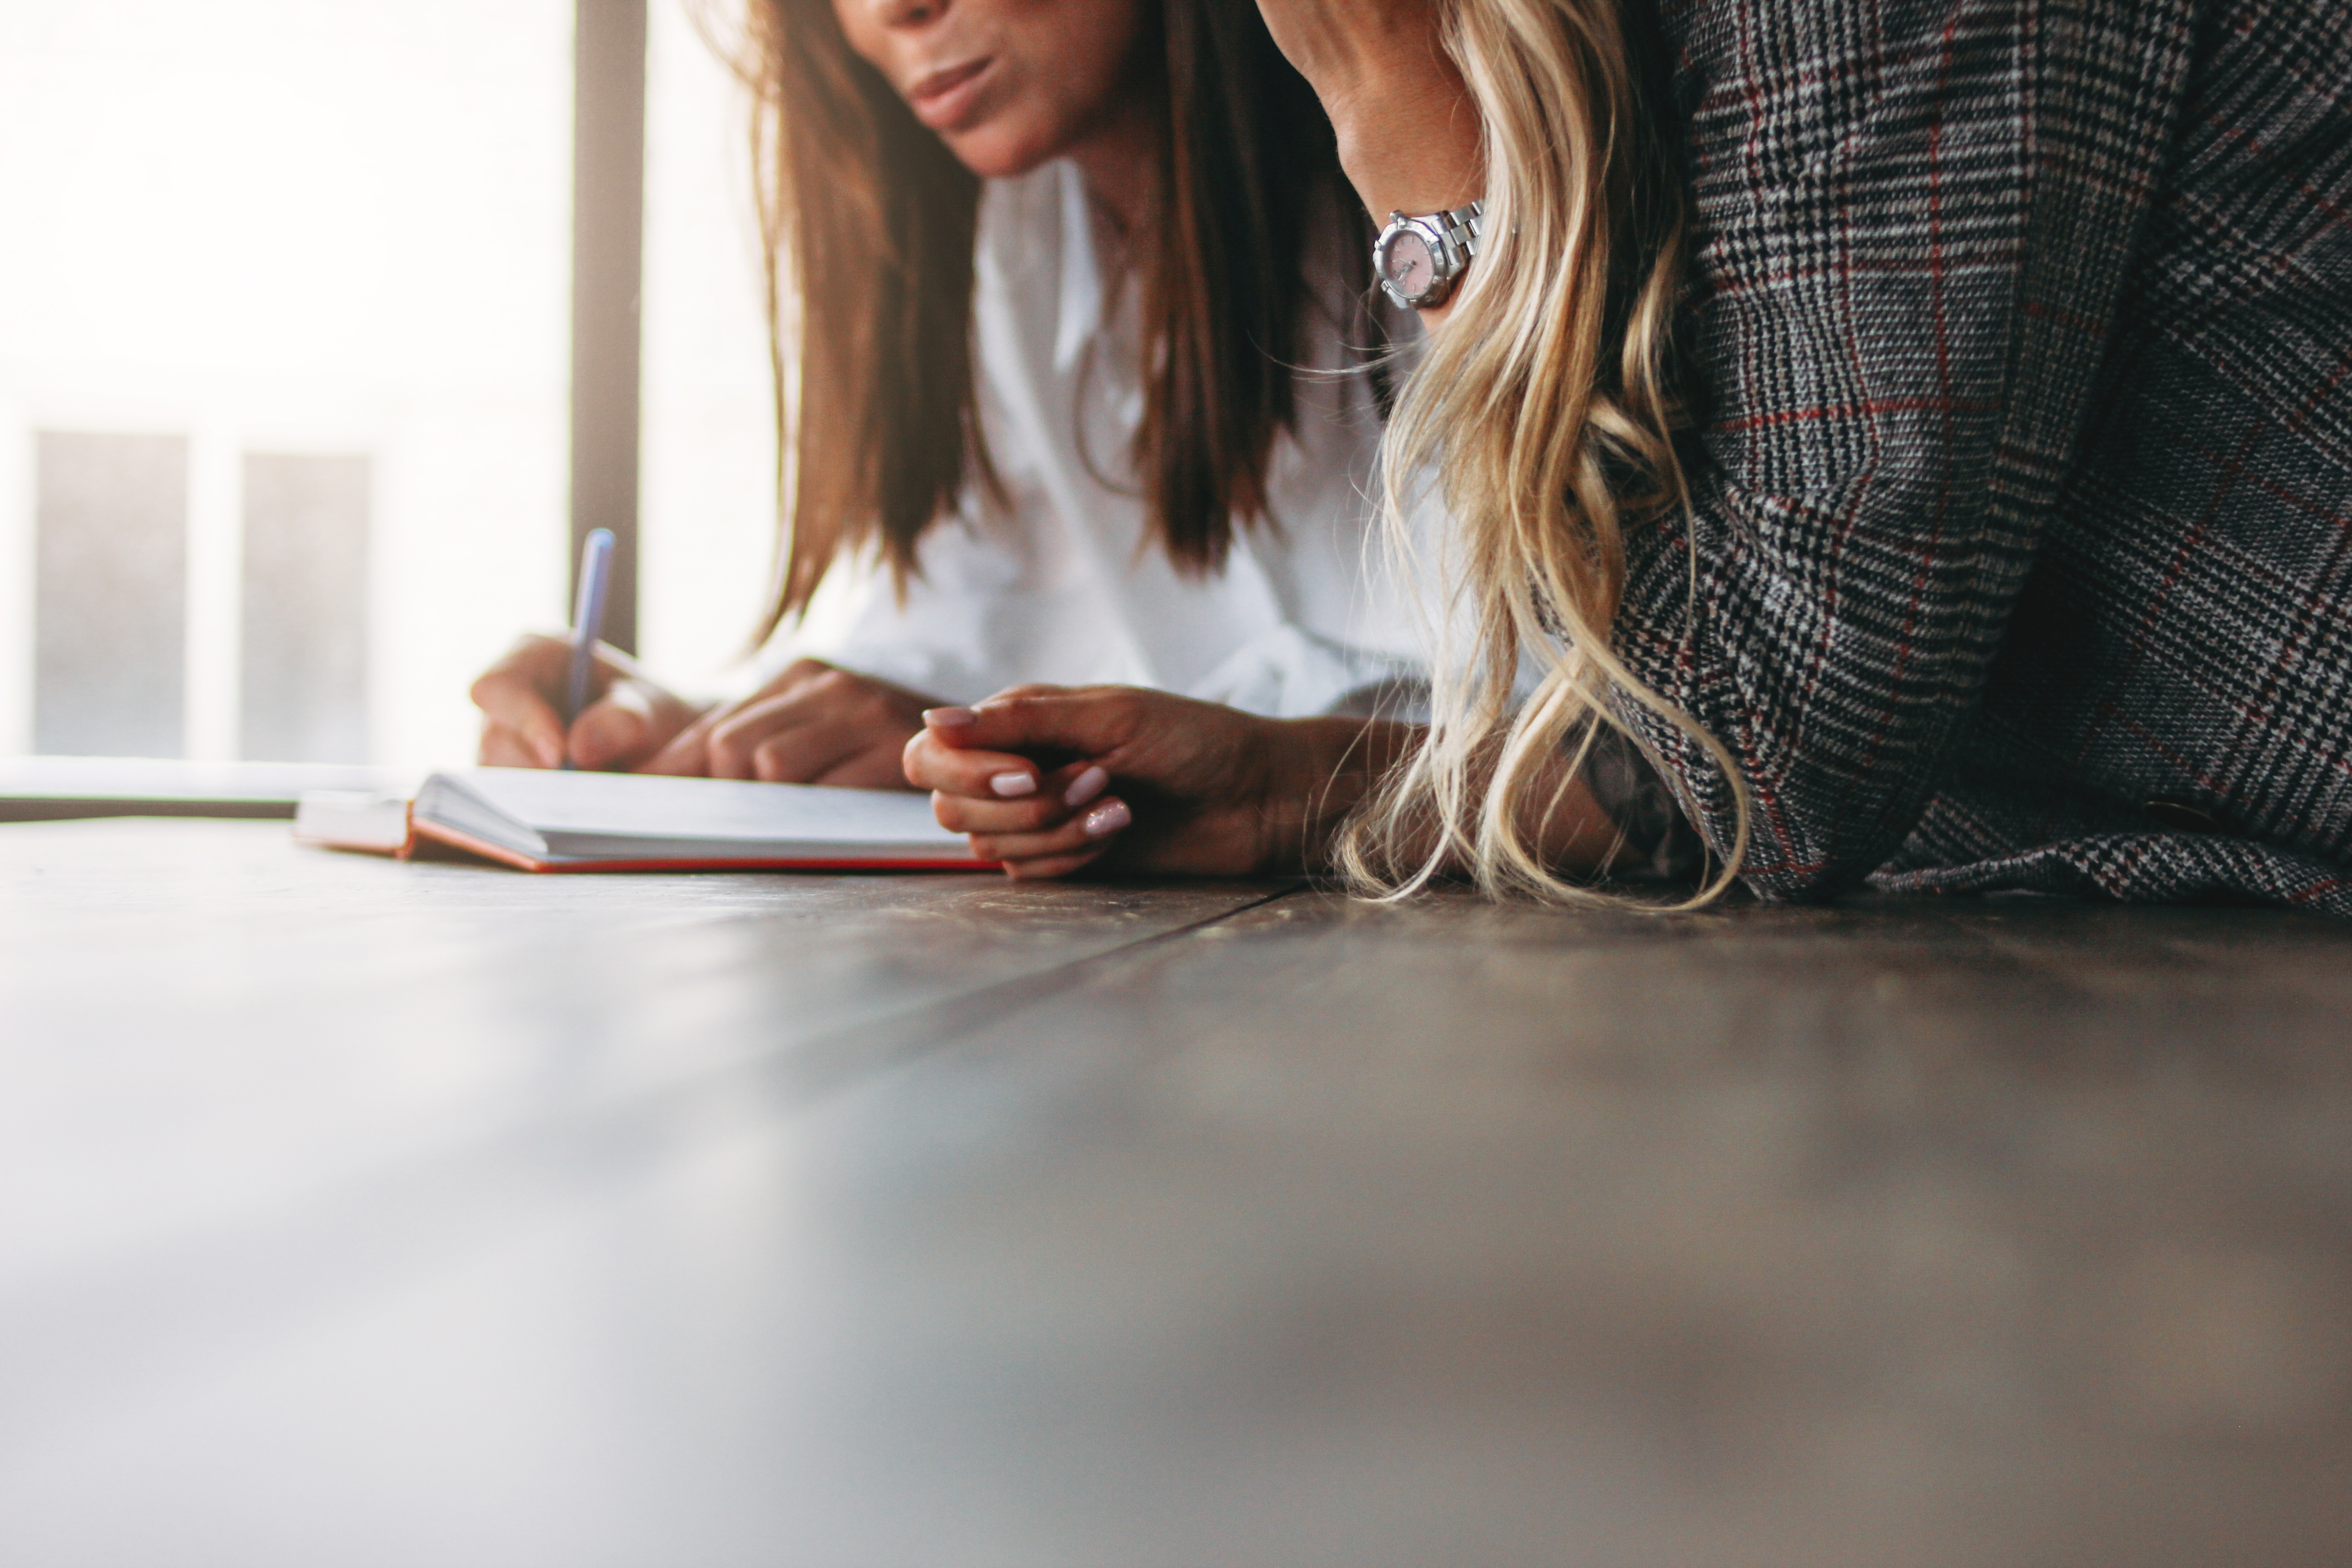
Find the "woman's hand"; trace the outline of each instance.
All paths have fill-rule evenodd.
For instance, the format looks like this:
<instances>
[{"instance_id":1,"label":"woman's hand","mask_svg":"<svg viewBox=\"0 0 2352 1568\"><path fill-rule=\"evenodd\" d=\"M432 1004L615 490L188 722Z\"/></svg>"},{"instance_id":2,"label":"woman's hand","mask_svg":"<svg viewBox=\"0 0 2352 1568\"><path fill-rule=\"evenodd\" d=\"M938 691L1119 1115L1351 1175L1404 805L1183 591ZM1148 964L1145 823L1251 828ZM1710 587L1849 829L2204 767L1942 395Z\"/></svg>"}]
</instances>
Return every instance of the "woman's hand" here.
<instances>
[{"instance_id":1,"label":"woman's hand","mask_svg":"<svg viewBox=\"0 0 2352 1568\"><path fill-rule=\"evenodd\" d=\"M1260 0L1261 12L1277 46L1314 89L1335 126L1342 164L1373 217L1384 221L1391 211L1422 214L1455 209L1486 195L1479 119L1461 76L1442 44L1443 7L1439 0Z\"/></svg>"},{"instance_id":2,"label":"woman's hand","mask_svg":"<svg viewBox=\"0 0 2352 1568\"><path fill-rule=\"evenodd\" d=\"M705 713L672 738L638 772L891 789L908 787L900 758L933 699L813 659L802 659L742 701Z\"/></svg>"},{"instance_id":3,"label":"woman's hand","mask_svg":"<svg viewBox=\"0 0 2352 1568\"><path fill-rule=\"evenodd\" d=\"M627 772L649 758L698 719L701 710L651 680L629 657L601 644L596 652L588 704L567 728L558 703L563 701L573 645L566 638L530 634L474 682L470 697L485 716L478 758L488 766L554 768L567 761L582 769Z\"/></svg>"},{"instance_id":4,"label":"woman's hand","mask_svg":"<svg viewBox=\"0 0 2352 1568\"><path fill-rule=\"evenodd\" d=\"M1273 721L1213 704L1140 689L1024 687L993 697L974 709L943 708L925 713L926 728L905 747L907 781L931 791L941 825L971 835L975 853L1022 879L1060 877L1098 860L1126 869L1199 875L1244 876L1297 871L1319 862L1330 829L1412 739L1404 727L1337 719Z\"/></svg>"},{"instance_id":5,"label":"woman's hand","mask_svg":"<svg viewBox=\"0 0 2352 1568\"><path fill-rule=\"evenodd\" d=\"M1277 47L1318 93L1389 73L1435 46L1441 25L1439 0L1260 0L1260 11Z\"/></svg>"}]
</instances>

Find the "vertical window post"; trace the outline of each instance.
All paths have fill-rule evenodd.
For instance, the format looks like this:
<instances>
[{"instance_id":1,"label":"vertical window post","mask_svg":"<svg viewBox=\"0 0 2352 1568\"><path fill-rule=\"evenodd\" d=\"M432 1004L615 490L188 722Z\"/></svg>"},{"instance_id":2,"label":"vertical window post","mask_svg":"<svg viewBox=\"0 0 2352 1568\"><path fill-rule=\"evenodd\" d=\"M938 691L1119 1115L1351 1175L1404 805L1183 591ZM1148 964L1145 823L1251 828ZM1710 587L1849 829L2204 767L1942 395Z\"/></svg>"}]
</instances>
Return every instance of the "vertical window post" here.
<instances>
[{"instance_id":1,"label":"vertical window post","mask_svg":"<svg viewBox=\"0 0 2352 1568\"><path fill-rule=\"evenodd\" d=\"M637 642L638 480L646 0L576 0L571 434L571 562L575 574L583 540L595 527L610 528L616 541L604 640L634 652Z\"/></svg>"}]
</instances>

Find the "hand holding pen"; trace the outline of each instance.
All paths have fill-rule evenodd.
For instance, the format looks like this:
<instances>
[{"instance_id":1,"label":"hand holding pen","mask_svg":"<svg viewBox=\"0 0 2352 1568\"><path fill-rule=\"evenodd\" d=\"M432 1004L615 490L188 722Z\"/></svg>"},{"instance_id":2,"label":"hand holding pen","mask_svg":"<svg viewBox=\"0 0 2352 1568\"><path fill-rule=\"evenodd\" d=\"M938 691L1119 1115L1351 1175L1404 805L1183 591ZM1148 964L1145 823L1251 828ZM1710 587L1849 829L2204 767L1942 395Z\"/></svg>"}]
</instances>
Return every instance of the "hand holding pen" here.
<instances>
[{"instance_id":1,"label":"hand holding pen","mask_svg":"<svg viewBox=\"0 0 2352 1568\"><path fill-rule=\"evenodd\" d=\"M485 765L628 771L652 756L700 716L700 709L651 681L628 658L598 643L610 591L614 536L597 529L584 542L572 633L565 637L527 636L475 682L470 695L485 717L479 756Z\"/></svg>"},{"instance_id":2,"label":"hand holding pen","mask_svg":"<svg viewBox=\"0 0 2352 1568\"><path fill-rule=\"evenodd\" d=\"M900 752L937 699L813 658L796 659L754 691L731 703L701 707L663 688L624 654L598 643L612 560L610 536L598 530L585 542L572 631L568 637L527 636L473 685L472 697L486 717L478 758L485 765L644 772L877 788L904 788Z\"/></svg>"}]
</instances>

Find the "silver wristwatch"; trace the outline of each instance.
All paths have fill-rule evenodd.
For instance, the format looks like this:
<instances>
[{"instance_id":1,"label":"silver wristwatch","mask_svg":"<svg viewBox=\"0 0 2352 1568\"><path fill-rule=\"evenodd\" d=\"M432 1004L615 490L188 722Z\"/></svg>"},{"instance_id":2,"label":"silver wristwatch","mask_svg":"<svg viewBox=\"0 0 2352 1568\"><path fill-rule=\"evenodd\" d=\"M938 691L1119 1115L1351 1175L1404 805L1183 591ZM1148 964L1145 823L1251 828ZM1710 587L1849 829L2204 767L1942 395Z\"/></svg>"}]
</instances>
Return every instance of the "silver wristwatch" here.
<instances>
[{"instance_id":1,"label":"silver wristwatch","mask_svg":"<svg viewBox=\"0 0 2352 1568\"><path fill-rule=\"evenodd\" d=\"M1483 201L1475 201L1459 209L1419 216L1394 211L1373 246L1374 268L1382 288L1398 305L1408 308L1432 307L1444 302L1477 250L1483 226Z\"/></svg>"}]
</instances>

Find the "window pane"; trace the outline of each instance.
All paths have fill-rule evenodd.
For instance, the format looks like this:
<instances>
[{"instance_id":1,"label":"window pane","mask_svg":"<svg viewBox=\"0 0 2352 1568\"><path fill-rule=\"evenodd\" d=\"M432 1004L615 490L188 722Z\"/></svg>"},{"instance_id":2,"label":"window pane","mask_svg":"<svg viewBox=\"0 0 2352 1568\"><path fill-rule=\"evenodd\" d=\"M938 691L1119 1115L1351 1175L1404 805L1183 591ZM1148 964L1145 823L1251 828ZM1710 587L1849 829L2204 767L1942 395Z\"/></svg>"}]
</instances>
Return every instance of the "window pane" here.
<instances>
[{"instance_id":1,"label":"window pane","mask_svg":"<svg viewBox=\"0 0 2352 1568\"><path fill-rule=\"evenodd\" d=\"M649 14L645 237L640 650L657 671L692 689L718 680L751 630L761 603L774 545L774 434L756 221L751 196L747 97L691 17L696 8L670 0L654 0ZM715 28L727 25L727 8L702 5Z\"/></svg>"},{"instance_id":2,"label":"window pane","mask_svg":"<svg viewBox=\"0 0 2352 1568\"><path fill-rule=\"evenodd\" d=\"M43 433L37 437L37 688L34 709L37 745L45 752L91 755L177 755L182 744L186 575L184 552L188 466L187 440L179 437Z\"/></svg>"},{"instance_id":3,"label":"window pane","mask_svg":"<svg viewBox=\"0 0 2352 1568\"><path fill-rule=\"evenodd\" d=\"M562 623L564 583L572 8L569 0L10 0L0 7L0 188L9 192L11 244L0 247L0 752L131 746L204 756L309 754L326 760L432 764L472 751L469 678L523 626ZM159 467L72 479L74 441L166 438L181 455L176 519ZM95 562L138 578L143 637L78 636L134 614L100 588Z\"/></svg>"},{"instance_id":4,"label":"window pane","mask_svg":"<svg viewBox=\"0 0 2352 1568\"><path fill-rule=\"evenodd\" d=\"M366 754L367 563L373 468L366 456L249 455L245 458L242 599L241 754L255 761L340 762Z\"/></svg>"}]
</instances>

